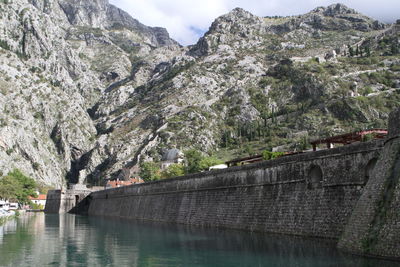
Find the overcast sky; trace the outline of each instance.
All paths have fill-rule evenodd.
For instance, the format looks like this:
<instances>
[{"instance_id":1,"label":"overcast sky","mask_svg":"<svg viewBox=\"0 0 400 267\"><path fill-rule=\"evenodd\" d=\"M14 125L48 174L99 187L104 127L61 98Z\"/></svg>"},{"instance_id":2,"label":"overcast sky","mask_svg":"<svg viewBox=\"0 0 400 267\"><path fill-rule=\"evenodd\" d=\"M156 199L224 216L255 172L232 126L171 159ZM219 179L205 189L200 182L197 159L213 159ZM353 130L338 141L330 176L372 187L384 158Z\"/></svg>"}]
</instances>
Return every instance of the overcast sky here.
<instances>
[{"instance_id":1,"label":"overcast sky","mask_svg":"<svg viewBox=\"0 0 400 267\"><path fill-rule=\"evenodd\" d=\"M313 9L318 6L326 6L333 3L337 3L339 1L325 0L110 0L111 3L126 11L145 25L152 26L160 26L166 28L172 37L180 43L184 45L194 44L208 29L212 22L219 16L229 12L236 7L240 7L253 13L260 16L287 15L292 15L303 14ZM342 3L364 14L384 22L393 22L397 19L400 19L400 0L341 0Z\"/></svg>"}]
</instances>

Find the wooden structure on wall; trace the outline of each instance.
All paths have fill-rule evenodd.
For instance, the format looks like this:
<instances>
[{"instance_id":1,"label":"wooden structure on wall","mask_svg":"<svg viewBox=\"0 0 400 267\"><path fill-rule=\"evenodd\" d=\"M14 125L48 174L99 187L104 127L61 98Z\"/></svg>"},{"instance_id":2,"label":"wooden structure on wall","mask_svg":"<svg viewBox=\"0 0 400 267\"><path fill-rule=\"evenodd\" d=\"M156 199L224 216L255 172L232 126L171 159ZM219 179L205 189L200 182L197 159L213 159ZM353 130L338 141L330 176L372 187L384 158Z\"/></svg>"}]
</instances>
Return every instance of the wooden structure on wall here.
<instances>
[{"instance_id":1,"label":"wooden structure on wall","mask_svg":"<svg viewBox=\"0 0 400 267\"><path fill-rule=\"evenodd\" d=\"M358 131L335 136L333 136L328 138L317 140L311 142L314 151L316 151L317 147L317 145L322 144L326 144L326 147L329 149L333 147L333 144L338 144L347 145L356 142L360 142L365 140L367 136L371 135L373 140L374 139L382 139L387 137L388 131L387 129L370 129L366 130Z\"/></svg>"}]
</instances>

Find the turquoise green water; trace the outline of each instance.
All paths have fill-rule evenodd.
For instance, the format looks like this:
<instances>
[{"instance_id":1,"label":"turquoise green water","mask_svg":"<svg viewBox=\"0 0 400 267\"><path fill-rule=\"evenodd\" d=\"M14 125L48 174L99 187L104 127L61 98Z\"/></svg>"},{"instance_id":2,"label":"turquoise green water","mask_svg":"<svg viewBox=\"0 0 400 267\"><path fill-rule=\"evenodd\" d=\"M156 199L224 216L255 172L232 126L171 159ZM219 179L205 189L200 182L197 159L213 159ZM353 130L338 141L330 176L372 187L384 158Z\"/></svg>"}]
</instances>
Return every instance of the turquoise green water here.
<instances>
[{"instance_id":1,"label":"turquoise green water","mask_svg":"<svg viewBox=\"0 0 400 267\"><path fill-rule=\"evenodd\" d=\"M400 266L400 262L394 262L362 258L340 253L335 248L333 243L321 240L297 238L239 231L190 227L187 226L106 219L94 217L90 218L72 215L56 215L34 214L9 222L0 228L0 266L299 266Z\"/></svg>"}]
</instances>

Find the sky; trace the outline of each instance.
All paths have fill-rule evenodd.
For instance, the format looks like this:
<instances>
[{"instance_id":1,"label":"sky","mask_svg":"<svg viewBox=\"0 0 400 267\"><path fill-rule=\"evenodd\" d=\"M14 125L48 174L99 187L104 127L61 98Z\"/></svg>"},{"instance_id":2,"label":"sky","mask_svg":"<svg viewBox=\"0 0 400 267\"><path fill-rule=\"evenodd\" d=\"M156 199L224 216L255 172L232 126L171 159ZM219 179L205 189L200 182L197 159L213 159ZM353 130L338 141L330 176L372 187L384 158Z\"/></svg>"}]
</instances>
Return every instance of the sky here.
<instances>
[{"instance_id":1,"label":"sky","mask_svg":"<svg viewBox=\"0 0 400 267\"><path fill-rule=\"evenodd\" d=\"M126 11L142 23L149 26L157 26L167 28L171 37L183 45L188 45L196 43L201 36L207 31L213 21L218 17L237 7L240 7L258 16L270 16L279 15L283 16L303 14L308 12L318 6L327 6L340 0L250 0L110 0L110 3ZM391 23L400 18L400 0L341 0L342 3L364 14L383 22Z\"/></svg>"}]
</instances>

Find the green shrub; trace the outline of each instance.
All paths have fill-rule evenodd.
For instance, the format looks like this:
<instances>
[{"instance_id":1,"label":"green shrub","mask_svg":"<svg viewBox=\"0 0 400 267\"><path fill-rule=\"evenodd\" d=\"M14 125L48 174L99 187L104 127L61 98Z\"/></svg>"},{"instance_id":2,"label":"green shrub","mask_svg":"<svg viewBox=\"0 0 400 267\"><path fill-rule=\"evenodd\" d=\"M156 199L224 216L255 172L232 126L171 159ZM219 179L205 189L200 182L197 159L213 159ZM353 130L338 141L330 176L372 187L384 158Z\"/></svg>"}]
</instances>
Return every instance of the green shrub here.
<instances>
[{"instance_id":1,"label":"green shrub","mask_svg":"<svg viewBox=\"0 0 400 267\"><path fill-rule=\"evenodd\" d=\"M223 164L224 163L223 161L218 159L214 157L204 157L200 160L199 165L202 170L207 170L211 167L217 165Z\"/></svg>"},{"instance_id":2,"label":"green shrub","mask_svg":"<svg viewBox=\"0 0 400 267\"><path fill-rule=\"evenodd\" d=\"M264 151L263 151L262 155L264 160L269 160L277 158L282 156L286 154L283 152L273 152L266 150Z\"/></svg>"},{"instance_id":3,"label":"green shrub","mask_svg":"<svg viewBox=\"0 0 400 267\"><path fill-rule=\"evenodd\" d=\"M32 209L37 210L43 210L44 208L44 206L40 204L32 203L29 204Z\"/></svg>"},{"instance_id":4,"label":"green shrub","mask_svg":"<svg viewBox=\"0 0 400 267\"><path fill-rule=\"evenodd\" d=\"M37 112L32 116L36 119L44 119L44 116L42 112Z\"/></svg>"},{"instance_id":5,"label":"green shrub","mask_svg":"<svg viewBox=\"0 0 400 267\"><path fill-rule=\"evenodd\" d=\"M181 164L171 164L166 170L162 171L161 176L161 178L170 178L174 177L183 176L185 173L185 169L183 165Z\"/></svg>"},{"instance_id":6,"label":"green shrub","mask_svg":"<svg viewBox=\"0 0 400 267\"><path fill-rule=\"evenodd\" d=\"M11 49L8 43L6 42L8 41L0 40L0 47L6 50L11 50Z\"/></svg>"},{"instance_id":7,"label":"green shrub","mask_svg":"<svg viewBox=\"0 0 400 267\"><path fill-rule=\"evenodd\" d=\"M40 164L36 162L32 163L32 166L34 170L39 170L40 166Z\"/></svg>"},{"instance_id":8,"label":"green shrub","mask_svg":"<svg viewBox=\"0 0 400 267\"><path fill-rule=\"evenodd\" d=\"M390 68L390 70L396 72L400 72L400 64L392 64Z\"/></svg>"},{"instance_id":9,"label":"green shrub","mask_svg":"<svg viewBox=\"0 0 400 267\"><path fill-rule=\"evenodd\" d=\"M373 93L373 89L369 86L365 87L360 90L360 93L362 96L366 96L372 93Z\"/></svg>"},{"instance_id":10,"label":"green shrub","mask_svg":"<svg viewBox=\"0 0 400 267\"><path fill-rule=\"evenodd\" d=\"M150 181L159 180L161 177L160 169L159 164L158 164L154 162L142 162L140 165L140 169L139 176L145 181Z\"/></svg>"},{"instance_id":11,"label":"green shrub","mask_svg":"<svg viewBox=\"0 0 400 267\"><path fill-rule=\"evenodd\" d=\"M10 148L6 150L7 155L10 155L15 151L11 148Z\"/></svg>"}]
</instances>

